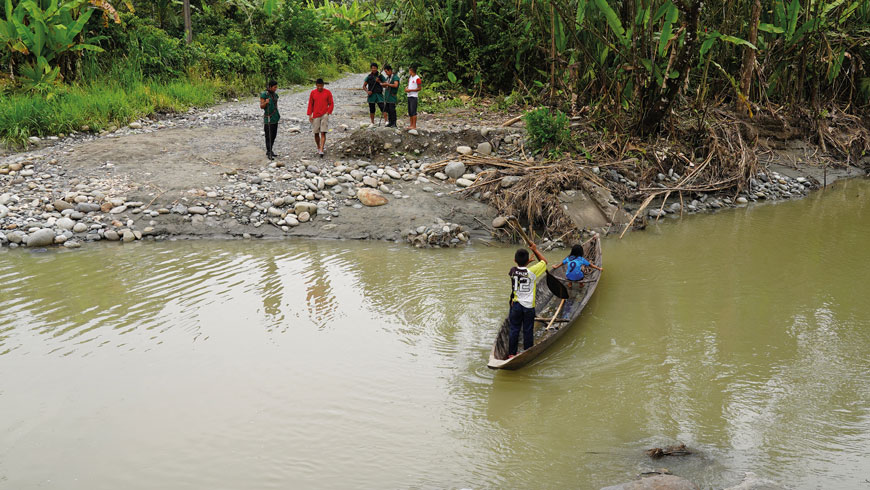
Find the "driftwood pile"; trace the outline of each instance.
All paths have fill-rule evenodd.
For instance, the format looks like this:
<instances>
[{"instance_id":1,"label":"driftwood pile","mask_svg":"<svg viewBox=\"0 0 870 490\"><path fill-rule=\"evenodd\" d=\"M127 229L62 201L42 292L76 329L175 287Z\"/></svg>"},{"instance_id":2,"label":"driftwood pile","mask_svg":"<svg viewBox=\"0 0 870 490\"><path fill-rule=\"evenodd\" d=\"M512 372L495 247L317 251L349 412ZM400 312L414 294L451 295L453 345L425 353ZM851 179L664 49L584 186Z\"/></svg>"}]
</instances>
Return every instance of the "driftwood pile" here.
<instances>
[{"instance_id":1,"label":"driftwood pile","mask_svg":"<svg viewBox=\"0 0 870 490\"><path fill-rule=\"evenodd\" d=\"M565 159L557 161L514 160L492 156L463 155L427 165L424 172L437 173L451 161L460 161L467 166L481 168L472 184L455 192L471 195L479 193L479 198L495 207L500 215L514 215L529 224L530 229L545 229L552 236L572 237L580 232L559 199L559 192L570 189L584 189L589 185L605 186L618 201L641 203L623 232L631 227L654 202L663 209L670 199L678 199L683 210L683 200L698 194L716 192L733 192L735 196L748 187L749 180L758 172L757 136L748 142L743 133L743 123L733 116L724 113L709 118L700 130L696 128L683 129L680 143L675 143L673 136L669 140L641 141L618 135L589 142L586 154L598 156L595 162L588 159Z\"/></svg>"},{"instance_id":2,"label":"driftwood pile","mask_svg":"<svg viewBox=\"0 0 870 490\"><path fill-rule=\"evenodd\" d=\"M692 454L690 450L682 442L681 444L668 446L664 448L653 448L646 451L646 454L653 459L657 459L666 456L682 456Z\"/></svg>"}]
</instances>

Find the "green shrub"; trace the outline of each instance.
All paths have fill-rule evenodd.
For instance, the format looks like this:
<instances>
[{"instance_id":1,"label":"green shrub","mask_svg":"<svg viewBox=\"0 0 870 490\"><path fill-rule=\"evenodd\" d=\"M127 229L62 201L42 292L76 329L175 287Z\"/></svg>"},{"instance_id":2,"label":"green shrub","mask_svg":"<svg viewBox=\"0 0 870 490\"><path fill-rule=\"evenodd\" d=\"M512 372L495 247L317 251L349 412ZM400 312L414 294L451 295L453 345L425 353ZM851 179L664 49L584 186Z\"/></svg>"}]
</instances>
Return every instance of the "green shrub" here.
<instances>
[{"instance_id":1,"label":"green shrub","mask_svg":"<svg viewBox=\"0 0 870 490\"><path fill-rule=\"evenodd\" d=\"M566 114L559 110L554 111L548 108L541 108L527 112L523 118L526 124L526 128L532 149L537 150L549 150L558 152L567 149L566 147L571 141L571 137L568 118Z\"/></svg>"}]
</instances>

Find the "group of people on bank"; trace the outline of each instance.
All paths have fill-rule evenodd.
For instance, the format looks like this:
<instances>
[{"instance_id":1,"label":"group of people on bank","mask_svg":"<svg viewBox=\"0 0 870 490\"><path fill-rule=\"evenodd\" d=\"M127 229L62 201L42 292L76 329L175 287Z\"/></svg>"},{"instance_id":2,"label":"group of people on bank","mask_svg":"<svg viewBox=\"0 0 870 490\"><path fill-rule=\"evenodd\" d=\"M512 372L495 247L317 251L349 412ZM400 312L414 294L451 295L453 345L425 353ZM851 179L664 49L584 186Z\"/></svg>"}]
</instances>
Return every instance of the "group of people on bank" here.
<instances>
[{"instance_id":1,"label":"group of people on bank","mask_svg":"<svg viewBox=\"0 0 870 490\"><path fill-rule=\"evenodd\" d=\"M375 124L376 111L380 108L381 114L378 123L383 119L386 123L386 127L397 127L396 106L398 102L398 91L401 80L388 63L384 67L384 72L380 74L377 63L371 63L371 73L365 78L362 88L367 94L371 124ZM335 106L332 94L325 86L323 79L318 78L315 83L315 88L309 95L307 113L317 147L317 154L322 158L325 154L325 147L329 117L333 112ZM263 116L266 154L270 160L277 157L273 150L280 116L278 108L277 82L273 80L268 83L267 89L260 94L260 107L264 112ZM422 78L418 75L416 66L410 66L408 83L404 90L408 100L408 113L410 121L409 130L416 128L419 93L422 88Z\"/></svg>"}]
</instances>

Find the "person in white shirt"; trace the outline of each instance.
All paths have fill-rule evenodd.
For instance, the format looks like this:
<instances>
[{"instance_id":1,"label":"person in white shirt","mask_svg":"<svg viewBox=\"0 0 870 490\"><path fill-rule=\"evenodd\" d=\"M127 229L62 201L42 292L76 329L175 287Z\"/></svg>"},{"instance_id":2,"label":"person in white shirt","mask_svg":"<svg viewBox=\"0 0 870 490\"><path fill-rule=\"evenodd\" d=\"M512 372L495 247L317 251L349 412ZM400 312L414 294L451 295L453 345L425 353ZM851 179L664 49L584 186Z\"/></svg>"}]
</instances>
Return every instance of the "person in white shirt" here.
<instances>
[{"instance_id":1,"label":"person in white shirt","mask_svg":"<svg viewBox=\"0 0 870 490\"><path fill-rule=\"evenodd\" d=\"M419 92L422 87L422 79L417 73L417 65L412 65L409 70L410 78L409 76L408 86L404 89L407 95L408 109L408 113L410 120L410 124L409 129L416 129L418 98Z\"/></svg>"}]
</instances>

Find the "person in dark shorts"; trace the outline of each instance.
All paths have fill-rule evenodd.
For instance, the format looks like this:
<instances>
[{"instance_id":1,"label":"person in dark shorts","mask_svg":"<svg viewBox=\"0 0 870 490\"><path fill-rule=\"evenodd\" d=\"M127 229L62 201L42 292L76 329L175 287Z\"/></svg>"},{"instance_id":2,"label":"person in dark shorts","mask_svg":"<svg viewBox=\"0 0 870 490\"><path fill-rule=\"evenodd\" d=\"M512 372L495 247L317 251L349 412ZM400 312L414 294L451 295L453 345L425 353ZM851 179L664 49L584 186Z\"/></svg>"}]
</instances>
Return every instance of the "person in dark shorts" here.
<instances>
[{"instance_id":1,"label":"person in dark shorts","mask_svg":"<svg viewBox=\"0 0 870 490\"><path fill-rule=\"evenodd\" d=\"M380 109L382 117L386 120L386 116L383 94L383 88L380 83L387 81L384 77L378 73L378 65L375 63L371 63L371 72L366 78L362 87L366 92L368 96L367 101L369 105L371 123L374 124L376 108Z\"/></svg>"},{"instance_id":2,"label":"person in dark shorts","mask_svg":"<svg viewBox=\"0 0 870 490\"><path fill-rule=\"evenodd\" d=\"M277 87L277 82L273 80L268 82L267 90L260 93L260 108L264 110L263 118L267 158L271 160L278 156L273 153L274 142L277 135L278 124L280 117L277 105L278 97L276 93Z\"/></svg>"},{"instance_id":3,"label":"person in dark shorts","mask_svg":"<svg viewBox=\"0 0 870 490\"><path fill-rule=\"evenodd\" d=\"M399 81L399 77L393 73L391 66L388 63L384 68L386 75L386 81L380 83L385 90L385 104L389 121L386 127L396 127L397 118L396 113L396 109Z\"/></svg>"},{"instance_id":4,"label":"person in dark shorts","mask_svg":"<svg viewBox=\"0 0 870 490\"><path fill-rule=\"evenodd\" d=\"M409 129L416 129L418 102L419 91L422 89L422 79L417 73L417 65L412 65L409 70L409 75L408 86L404 89L407 95L408 109L408 114L410 121Z\"/></svg>"},{"instance_id":5,"label":"person in dark shorts","mask_svg":"<svg viewBox=\"0 0 870 490\"><path fill-rule=\"evenodd\" d=\"M522 329L524 350L531 348L534 343L533 327L535 316L535 284L547 272L547 262L534 243L529 243L530 248L539 262L529 266L531 262L528 250L522 248L517 250L514 258L516 266L510 269L509 275L512 283L512 291L510 305L510 311L508 319L510 324L509 337L509 359L517 354L520 330Z\"/></svg>"}]
</instances>

